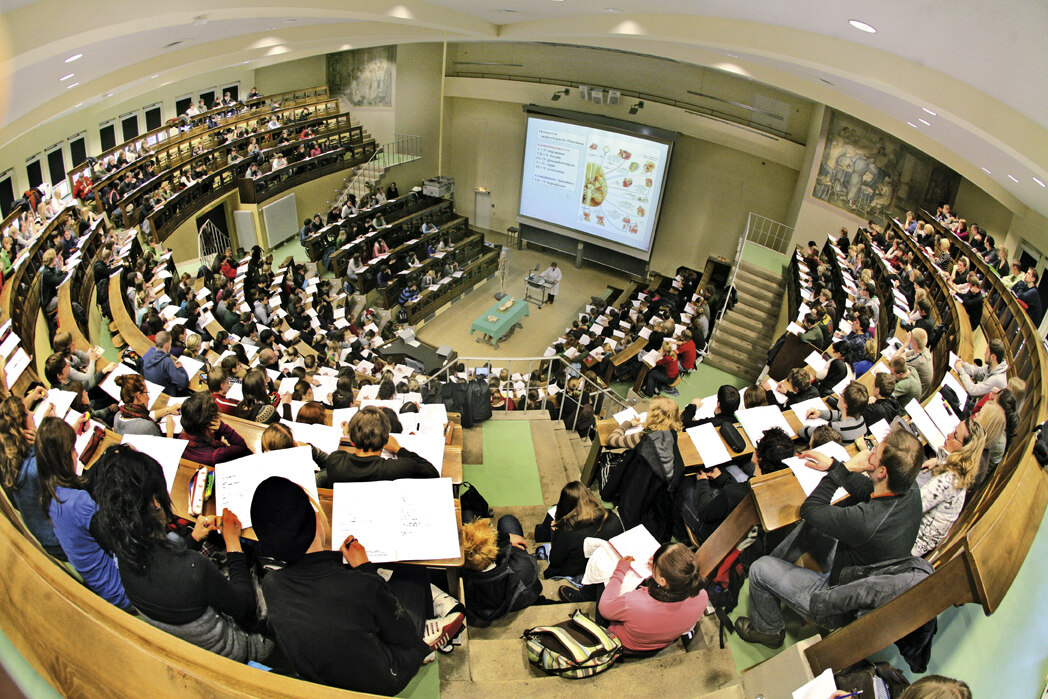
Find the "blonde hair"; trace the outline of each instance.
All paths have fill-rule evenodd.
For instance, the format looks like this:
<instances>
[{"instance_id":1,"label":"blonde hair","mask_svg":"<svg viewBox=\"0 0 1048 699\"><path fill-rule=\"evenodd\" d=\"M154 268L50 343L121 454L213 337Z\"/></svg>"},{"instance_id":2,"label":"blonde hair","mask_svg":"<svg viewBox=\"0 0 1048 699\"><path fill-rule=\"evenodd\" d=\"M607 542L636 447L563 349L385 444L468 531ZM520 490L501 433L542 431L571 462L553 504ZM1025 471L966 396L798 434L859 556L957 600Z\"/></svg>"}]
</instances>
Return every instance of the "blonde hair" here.
<instances>
[{"instance_id":1,"label":"blonde hair","mask_svg":"<svg viewBox=\"0 0 1048 699\"><path fill-rule=\"evenodd\" d=\"M462 529L463 541L463 551L466 568L476 571L482 571L495 562L498 556L497 535L491 524L491 519L483 518L464 525Z\"/></svg>"},{"instance_id":2,"label":"blonde hair","mask_svg":"<svg viewBox=\"0 0 1048 699\"><path fill-rule=\"evenodd\" d=\"M985 445L988 447L996 444L1004 433L1006 428L1006 416L1003 408L994 401L988 401L973 418L985 429Z\"/></svg>"},{"instance_id":3,"label":"blonde hair","mask_svg":"<svg viewBox=\"0 0 1048 699\"><path fill-rule=\"evenodd\" d=\"M948 455L945 463L934 468L931 474L936 475L950 471L954 476L954 487L958 490L965 490L973 484L977 475L982 453L986 439L986 431L978 421L968 420L963 422L969 434L969 439L962 447Z\"/></svg>"},{"instance_id":4,"label":"blonde hair","mask_svg":"<svg viewBox=\"0 0 1048 699\"><path fill-rule=\"evenodd\" d=\"M679 431L683 428L679 415L679 408L676 402L669 398L661 396L653 399L650 403L644 427L645 431L671 430Z\"/></svg>"}]
</instances>

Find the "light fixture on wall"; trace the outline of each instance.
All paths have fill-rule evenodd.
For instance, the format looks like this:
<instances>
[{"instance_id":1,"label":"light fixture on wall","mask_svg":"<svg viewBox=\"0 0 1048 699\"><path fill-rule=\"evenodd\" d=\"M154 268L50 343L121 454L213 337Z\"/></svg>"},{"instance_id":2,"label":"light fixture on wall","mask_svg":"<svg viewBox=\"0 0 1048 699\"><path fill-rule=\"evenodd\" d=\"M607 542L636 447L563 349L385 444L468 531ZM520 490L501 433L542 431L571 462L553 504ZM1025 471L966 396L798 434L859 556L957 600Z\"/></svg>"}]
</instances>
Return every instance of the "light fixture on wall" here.
<instances>
[{"instance_id":1,"label":"light fixture on wall","mask_svg":"<svg viewBox=\"0 0 1048 699\"><path fill-rule=\"evenodd\" d=\"M552 95L551 100L554 101L558 101L563 96L567 96L570 92L570 88L565 88L565 89L557 91Z\"/></svg>"},{"instance_id":2,"label":"light fixture on wall","mask_svg":"<svg viewBox=\"0 0 1048 699\"><path fill-rule=\"evenodd\" d=\"M639 101L634 104L629 108L628 113L631 115L635 115L640 109L644 108L644 101Z\"/></svg>"}]
</instances>

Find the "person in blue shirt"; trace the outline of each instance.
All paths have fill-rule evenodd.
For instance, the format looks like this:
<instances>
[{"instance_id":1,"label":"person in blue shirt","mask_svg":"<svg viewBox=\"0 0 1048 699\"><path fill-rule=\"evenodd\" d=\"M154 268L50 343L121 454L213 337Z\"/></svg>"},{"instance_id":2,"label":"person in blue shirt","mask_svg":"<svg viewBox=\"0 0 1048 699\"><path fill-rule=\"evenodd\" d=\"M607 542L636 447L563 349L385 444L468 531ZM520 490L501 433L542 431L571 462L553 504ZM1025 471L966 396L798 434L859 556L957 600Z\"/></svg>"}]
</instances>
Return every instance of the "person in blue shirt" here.
<instances>
[{"instance_id":1,"label":"person in blue shirt","mask_svg":"<svg viewBox=\"0 0 1048 699\"><path fill-rule=\"evenodd\" d=\"M75 471L76 453L75 449L76 433L72 427L58 417L48 417L43 419L37 433L38 469L40 500L37 506L43 509L50 518L56 535L69 561L81 576L88 587L105 600L124 610L130 610L132 606L125 593L114 557L102 547L94 532L98 530L95 520L96 504Z\"/></svg>"},{"instance_id":2,"label":"person in blue shirt","mask_svg":"<svg viewBox=\"0 0 1048 699\"><path fill-rule=\"evenodd\" d=\"M312 220L308 218L304 220L302 230L301 228L299 236L300 238L300 243L304 245L307 239L313 232Z\"/></svg>"},{"instance_id":3,"label":"person in blue shirt","mask_svg":"<svg viewBox=\"0 0 1048 699\"><path fill-rule=\"evenodd\" d=\"M147 380L162 386L168 395L185 395L188 389L189 377L186 371L177 360L171 356L172 342L172 335L166 331L159 331L155 337L155 345L149 349L143 357L143 375Z\"/></svg>"},{"instance_id":4,"label":"person in blue shirt","mask_svg":"<svg viewBox=\"0 0 1048 699\"><path fill-rule=\"evenodd\" d=\"M412 282L403 289L400 294L399 301L401 305L415 301L419 298L419 293L417 283Z\"/></svg>"},{"instance_id":5,"label":"person in blue shirt","mask_svg":"<svg viewBox=\"0 0 1048 699\"><path fill-rule=\"evenodd\" d=\"M41 510L37 472L38 466L34 447L36 439L36 426L33 416L27 409L24 400L16 396L9 396L0 405L0 470L3 486L20 512L27 528L47 552L65 561L65 555L46 514ZM41 398L45 393L44 389L39 389L29 396L30 403Z\"/></svg>"}]
</instances>

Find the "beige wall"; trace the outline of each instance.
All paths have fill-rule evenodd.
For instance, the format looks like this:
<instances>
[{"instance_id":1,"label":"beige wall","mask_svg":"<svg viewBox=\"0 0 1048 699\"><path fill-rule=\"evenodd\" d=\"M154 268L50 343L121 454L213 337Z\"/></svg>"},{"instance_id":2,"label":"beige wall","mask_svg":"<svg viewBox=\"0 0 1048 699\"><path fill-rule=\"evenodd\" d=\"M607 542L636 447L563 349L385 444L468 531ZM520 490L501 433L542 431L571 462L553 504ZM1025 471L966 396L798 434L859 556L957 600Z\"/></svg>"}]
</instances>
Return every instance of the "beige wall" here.
<instances>
[{"instance_id":1,"label":"beige wall","mask_svg":"<svg viewBox=\"0 0 1048 699\"><path fill-rule=\"evenodd\" d=\"M1006 241L1011 257L1015 258L1020 244L1024 242L1042 252L1048 253L1048 218L1028 209L1021 215L1017 214L1013 217Z\"/></svg>"},{"instance_id":2,"label":"beige wall","mask_svg":"<svg viewBox=\"0 0 1048 699\"><path fill-rule=\"evenodd\" d=\"M1003 240L1012 225L1013 214L1010 210L983 190L962 177L957 194L955 211L970 223L977 223L982 231L987 231L994 236L995 240Z\"/></svg>"},{"instance_id":3,"label":"beige wall","mask_svg":"<svg viewBox=\"0 0 1048 699\"><path fill-rule=\"evenodd\" d=\"M259 90L262 95L274 94L307 87L311 87L326 84L326 70L325 55L318 55L259 68L254 73L254 84ZM250 90L250 85L246 88Z\"/></svg>"},{"instance_id":4,"label":"beige wall","mask_svg":"<svg viewBox=\"0 0 1048 699\"><path fill-rule=\"evenodd\" d=\"M778 221L786 216L797 171L705 140L684 136L677 143L670 168L651 265L652 269L669 272L684 263L701 269L709 255L731 257L750 210ZM456 180L456 211L474 218L473 190L480 185L491 190L492 228L499 231L517 223L526 121L520 104L452 97L446 109L447 148L444 171Z\"/></svg>"}]
</instances>

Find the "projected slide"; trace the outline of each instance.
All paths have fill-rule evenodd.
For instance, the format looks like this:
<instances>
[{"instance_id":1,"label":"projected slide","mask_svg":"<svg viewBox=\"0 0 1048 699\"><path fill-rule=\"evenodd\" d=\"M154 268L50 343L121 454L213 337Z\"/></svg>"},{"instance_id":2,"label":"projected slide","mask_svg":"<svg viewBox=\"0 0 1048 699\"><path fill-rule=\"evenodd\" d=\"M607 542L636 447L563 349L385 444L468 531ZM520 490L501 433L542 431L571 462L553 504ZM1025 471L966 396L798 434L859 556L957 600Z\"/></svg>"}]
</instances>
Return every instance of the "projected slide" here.
<instances>
[{"instance_id":1,"label":"projected slide","mask_svg":"<svg viewBox=\"0 0 1048 699\"><path fill-rule=\"evenodd\" d=\"M548 222L643 251L649 251L668 162L669 144L583 125L529 117L520 210L520 215Z\"/></svg>"}]
</instances>

